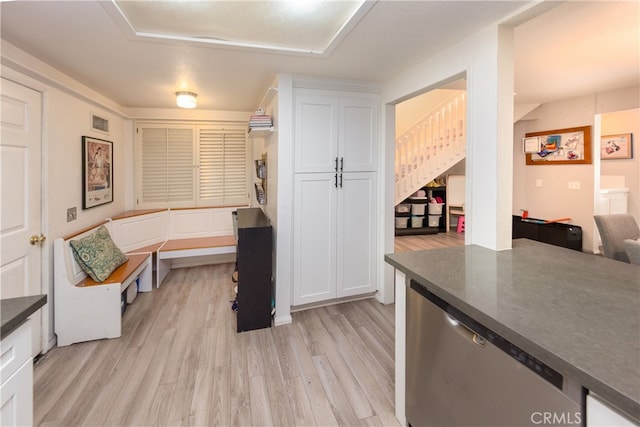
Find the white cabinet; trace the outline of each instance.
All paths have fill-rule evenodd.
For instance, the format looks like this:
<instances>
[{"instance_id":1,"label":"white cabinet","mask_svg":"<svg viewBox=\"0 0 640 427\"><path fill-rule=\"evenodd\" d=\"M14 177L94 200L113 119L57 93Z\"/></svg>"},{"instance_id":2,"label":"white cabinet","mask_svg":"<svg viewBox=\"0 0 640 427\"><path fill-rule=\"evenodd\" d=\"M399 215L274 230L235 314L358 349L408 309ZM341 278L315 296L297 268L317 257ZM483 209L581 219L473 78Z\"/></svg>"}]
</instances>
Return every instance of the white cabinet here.
<instances>
[{"instance_id":1,"label":"white cabinet","mask_svg":"<svg viewBox=\"0 0 640 427\"><path fill-rule=\"evenodd\" d=\"M294 286L293 305L300 305L338 298L357 295L375 291L376 287L375 253L376 247L376 208L375 204L376 184L376 174L371 172L336 173L295 174L294 182L294 217L293 270Z\"/></svg>"},{"instance_id":2,"label":"white cabinet","mask_svg":"<svg viewBox=\"0 0 640 427\"><path fill-rule=\"evenodd\" d=\"M337 200L338 192L336 186L337 174L328 174L296 174L294 182L293 275L293 305L300 305L335 298L337 294L336 277Z\"/></svg>"},{"instance_id":3,"label":"white cabinet","mask_svg":"<svg viewBox=\"0 0 640 427\"><path fill-rule=\"evenodd\" d=\"M373 94L330 91L314 89L296 89L294 117L294 183L293 208L293 306L374 292L377 288L375 259L376 247L376 195L379 97Z\"/></svg>"},{"instance_id":4,"label":"white cabinet","mask_svg":"<svg viewBox=\"0 0 640 427\"><path fill-rule=\"evenodd\" d=\"M1 380L0 391L0 426L33 425L33 364L31 356L31 330L30 321L28 320L0 341L0 376Z\"/></svg>"},{"instance_id":5,"label":"white cabinet","mask_svg":"<svg viewBox=\"0 0 640 427\"><path fill-rule=\"evenodd\" d=\"M372 292L376 290L376 265L375 261L376 245L376 174L372 172L356 172L339 175L337 216L337 298Z\"/></svg>"},{"instance_id":6,"label":"white cabinet","mask_svg":"<svg viewBox=\"0 0 640 427\"><path fill-rule=\"evenodd\" d=\"M294 171L298 173L305 172L350 172L373 171L377 170L377 150L378 96L369 94L338 93L313 90L297 90L295 96Z\"/></svg>"},{"instance_id":7,"label":"white cabinet","mask_svg":"<svg viewBox=\"0 0 640 427\"><path fill-rule=\"evenodd\" d=\"M378 112L379 96L372 94L298 88L294 95L294 179L293 214L293 305L300 305L372 292L377 288L375 262L376 240L376 182L378 135Z\"/></svg>"},{"instance_id":8,"label":"white cabinet","mask_svg":"<svg viewBox=\"0 0 640 427\"><path fill-rule=\"evenodd\" d=\"M598 397L591 393L588 393L586 401L586 427L609 427L616 426L621 427L625 426L634 427L638 427L639 424L632 421L612 408Z\"/></svg>"},{"instance_id":9,"label":"white cabinet","mask_svg":"<svg viewBox=\"0 0 640 427\"><path fill-rule=\"evenodd\" d=\"M603 215L624 214L628 213L628 200L629 188L612 188L608 189L601 189L600 191L598 209L598 215ZM599 254L602 244L601 237L595 225L594 224L595 245L594 252Z\"/></svg>"},{"instance_id":10,"label":"white cabinet","mask_svg":"<svg viewBox=\"0 0 640 427\"><path fill-rule=\"evenodd\" d=\"M601 189L600 191L598 215L624 214L628 213L627 212L629 188L618 188L616 189Z\"/></svg>"}]
</instances>

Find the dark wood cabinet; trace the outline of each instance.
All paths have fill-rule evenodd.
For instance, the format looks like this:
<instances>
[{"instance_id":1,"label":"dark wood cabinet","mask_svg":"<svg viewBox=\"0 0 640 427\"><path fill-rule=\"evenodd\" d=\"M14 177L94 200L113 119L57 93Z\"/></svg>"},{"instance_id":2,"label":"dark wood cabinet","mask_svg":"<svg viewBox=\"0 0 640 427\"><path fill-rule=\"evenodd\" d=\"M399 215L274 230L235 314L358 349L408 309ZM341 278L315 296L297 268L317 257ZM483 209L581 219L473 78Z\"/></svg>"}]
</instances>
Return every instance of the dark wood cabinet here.
<instances>
[{"instance_id":1,"label":"dark wood cabinet","mask_svg":"<svg viewBox=\"0 0 640 427\"><path fill-rule=\"evenodd\" d=\"M272 227L269 220L260 208L237 209L238 232L237 255L238 287L237 302L238 306L237 317L237 331L239 332L271 327L272 290Z\"/></svg>"}]
</instances>

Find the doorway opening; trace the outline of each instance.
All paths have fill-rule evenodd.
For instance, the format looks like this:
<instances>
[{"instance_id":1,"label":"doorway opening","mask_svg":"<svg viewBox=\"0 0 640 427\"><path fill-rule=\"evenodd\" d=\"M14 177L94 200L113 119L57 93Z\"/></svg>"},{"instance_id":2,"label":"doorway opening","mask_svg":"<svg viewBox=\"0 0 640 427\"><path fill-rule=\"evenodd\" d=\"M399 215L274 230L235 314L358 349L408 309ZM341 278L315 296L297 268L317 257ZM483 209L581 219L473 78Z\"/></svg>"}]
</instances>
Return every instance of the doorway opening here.
<instances>
[{"instance_id":1,"label":"doorway opening","mask_svg":"<svg viewBox=\"0 0 640 427\"><path fill-rule=\"evenodd\" d=\"M449 84L418 94L395 105L395 189L394 206L395 236L394 243L396 253L424 249L464 245L464 216L466 157L466 78L461 78Z\"/></svg>"}]
</instances>

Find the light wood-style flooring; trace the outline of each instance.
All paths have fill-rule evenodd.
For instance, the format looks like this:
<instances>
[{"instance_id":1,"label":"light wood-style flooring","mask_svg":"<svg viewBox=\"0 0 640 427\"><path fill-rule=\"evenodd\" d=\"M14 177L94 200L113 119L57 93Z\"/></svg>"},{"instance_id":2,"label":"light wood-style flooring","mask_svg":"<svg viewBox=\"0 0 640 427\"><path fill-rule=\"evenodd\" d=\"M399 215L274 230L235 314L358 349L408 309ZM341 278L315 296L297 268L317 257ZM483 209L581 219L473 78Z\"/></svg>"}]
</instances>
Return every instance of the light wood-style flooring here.
<instances>
[{"instance_id":1,"label":"light wood-style flooring","mask_svg":"<svg viewBox=\"0 0 640 427\"><path fill-rule=\"evenodd\" d=\"M323 426L346 425L398 426L394 413L394 305L383 306L373 299L350 302L293 313L293 324L236 334L236 314L230 309L234 285L231 280L233 263L172 270L160 289L139 295L123 316L123 335L120 339L101 340L54 348L36 362L34 369L34 424L67 426L98 425L123 426L187 425L218 426ZM395 237L395 252L464 245L464 234L450 232L432 235Z\"/></svg>"},{"instance_id":2,"label":"light wood-style flooring","mask_svg":"<svg viewBox=\"0 0 640 427\"><path fill-rule=\"evenodd\" d=\"M464 233L458 233L455 231L449 231L451 232L434 234L420 235L396 236L395 239L395 253L427 249L441 248L464 245Z\"/></svg>"},{"instance_id":3,"label":"light wood-style flooring","mask_svg":"<svg viewBox=\"0 0 640 427\"><path fill-rule=\"evenodd\" d=\"M230 309L234 284L230 281L234 264L220 264L171 270L160 289L138 295L134 303L128 306L123 318L123 335L120 339L100 340L52 349L37 361L34 370L34 424L71 426L90 425L132 426L179 425L228 426L312 426L357 425L398 426L394 413L394 305L385 306L372 299L346 303L293 313L293 324L236 334L236 314Z\"/></svg>"}]
</instances>

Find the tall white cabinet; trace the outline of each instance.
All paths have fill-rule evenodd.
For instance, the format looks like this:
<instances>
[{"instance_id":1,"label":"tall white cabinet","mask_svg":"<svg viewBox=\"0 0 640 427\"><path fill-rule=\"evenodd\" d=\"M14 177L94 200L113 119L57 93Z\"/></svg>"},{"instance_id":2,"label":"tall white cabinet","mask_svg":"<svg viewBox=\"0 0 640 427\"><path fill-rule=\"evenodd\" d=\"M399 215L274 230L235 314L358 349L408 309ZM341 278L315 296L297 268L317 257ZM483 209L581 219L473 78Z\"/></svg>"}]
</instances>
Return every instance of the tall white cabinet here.
<instances>
[{"instance_id":1,"label":"tall white cabinet","mask_svg":"<svg viewBox=\"0 0 640 427\"><path fill-rule=\"evenodd\" d=\"M378 95L369 94L303 89L296 89L294 97L294 145L293 246L293 305L297 306L332 299L369 293L376 290L376 203L378 107Z\"/></svg>"}]
</instances>

